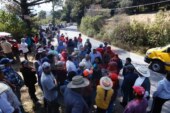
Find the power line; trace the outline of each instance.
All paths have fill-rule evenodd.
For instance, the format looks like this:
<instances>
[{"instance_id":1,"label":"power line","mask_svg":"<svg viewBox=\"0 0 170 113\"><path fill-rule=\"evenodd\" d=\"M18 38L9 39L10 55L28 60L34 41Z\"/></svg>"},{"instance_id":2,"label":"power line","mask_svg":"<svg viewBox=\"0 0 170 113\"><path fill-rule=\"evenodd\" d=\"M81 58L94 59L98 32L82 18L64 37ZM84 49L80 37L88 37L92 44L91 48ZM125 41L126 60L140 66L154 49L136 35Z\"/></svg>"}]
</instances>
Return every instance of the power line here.
<instances>
[{"instance_id":1,"label":"power line","mask_svg":"<svg viewBox=\"0 0 170 113\"><path fill-rule=\"evenodd\" d=\"M95 11L105 11L116 10L127 9L141 7L145 6L156 5L157 4L170 2L170 0L167 0L163 1L157 2L145 4L133 6L120 8L108 9L88 9L86 10Z\"/></svg>"}]
</instances>

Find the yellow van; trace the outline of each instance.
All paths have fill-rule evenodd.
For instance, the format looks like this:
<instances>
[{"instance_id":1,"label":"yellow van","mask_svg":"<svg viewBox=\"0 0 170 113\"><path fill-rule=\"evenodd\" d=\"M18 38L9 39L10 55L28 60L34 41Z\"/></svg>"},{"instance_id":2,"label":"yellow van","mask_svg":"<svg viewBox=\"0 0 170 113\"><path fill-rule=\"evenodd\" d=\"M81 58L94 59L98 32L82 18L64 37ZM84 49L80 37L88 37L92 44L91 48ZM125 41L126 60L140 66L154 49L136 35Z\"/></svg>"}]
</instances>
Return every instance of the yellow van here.
<instances>
[{"instance_id":1,"label":"yellow van","mask_svg":"<svg viewBox=\"0 0 170 113\"><path fill-rule=\"evenodd\" d=\"M166 45L168 46L162 47L153 48L148 50L147 50L145 58L145 62L149 63L150 65L150 67L149 65L150 69L156 72L160 72L161 73L166 71L170 71L170 45Z\"/></svg>"}]
</instances>

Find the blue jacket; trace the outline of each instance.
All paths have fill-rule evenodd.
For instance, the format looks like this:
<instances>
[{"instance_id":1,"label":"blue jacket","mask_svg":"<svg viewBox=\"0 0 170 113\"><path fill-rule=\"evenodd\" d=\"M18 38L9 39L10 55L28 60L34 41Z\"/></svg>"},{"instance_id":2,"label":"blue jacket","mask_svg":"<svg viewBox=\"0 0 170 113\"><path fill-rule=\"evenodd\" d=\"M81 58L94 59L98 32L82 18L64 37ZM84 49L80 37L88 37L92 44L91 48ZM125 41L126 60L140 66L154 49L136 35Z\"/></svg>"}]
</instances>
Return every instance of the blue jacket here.
<instances>
[{"instance_id":1,"label":"blue jacket","mask_svg":"<svg viewBox=\"0 0 170 113\"><path fill-rule=\"evenodd\" d=\"M65 113L89 113L89 109L86 103L81 95L75 92L68 88L66 88L64 94L64 101L66 109L65 108Z\"/></svg>"}]
</instances>

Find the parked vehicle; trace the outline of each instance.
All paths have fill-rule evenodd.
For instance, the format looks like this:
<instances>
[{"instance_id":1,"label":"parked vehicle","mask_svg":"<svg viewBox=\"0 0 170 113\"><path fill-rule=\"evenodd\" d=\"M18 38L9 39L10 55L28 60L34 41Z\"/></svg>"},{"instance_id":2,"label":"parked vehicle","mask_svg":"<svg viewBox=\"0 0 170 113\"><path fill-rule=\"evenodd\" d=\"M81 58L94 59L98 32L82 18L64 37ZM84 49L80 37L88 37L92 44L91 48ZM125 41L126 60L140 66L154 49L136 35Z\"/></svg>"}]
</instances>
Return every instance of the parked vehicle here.
<instances>
[{"instance_id":1,"label":"parked vehicle","mask_svg":"<svg viewBox=\"0 0 170 113\"><path fill-rule=\"evenodd\" d=\"M159 47L150 49L146 52L145 61L146 62L150 64L149 68L154 71L157 72L163 73L167 71L170 71L170 45L168 45L164 47Z\"/></svg>"}]
</instances>

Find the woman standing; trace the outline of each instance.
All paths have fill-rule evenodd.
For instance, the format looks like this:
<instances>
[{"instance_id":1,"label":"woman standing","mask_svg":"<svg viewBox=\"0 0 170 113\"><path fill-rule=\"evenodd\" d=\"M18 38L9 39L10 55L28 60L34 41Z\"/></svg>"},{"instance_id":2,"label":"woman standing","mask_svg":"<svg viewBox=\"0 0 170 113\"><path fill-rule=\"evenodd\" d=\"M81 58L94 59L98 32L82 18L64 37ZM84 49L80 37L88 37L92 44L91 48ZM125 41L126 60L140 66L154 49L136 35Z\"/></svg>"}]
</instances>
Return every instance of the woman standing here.
<instances>
[{"instance_id":1,"label":"woman standing","mask_svg":"<svg viewBox=\"0 0 170 113\"><path fill-rule=\"evenodd\" d=\"M109 106L113 93L113 88L112 90L113 84L112 80L108 77L102 77L100 80L100 85L97 86L97 93L95 101L96 99L97 111L96 113L106 113L107 110Z\"/></svg>"}]
</instances>

